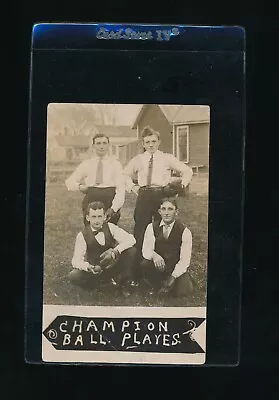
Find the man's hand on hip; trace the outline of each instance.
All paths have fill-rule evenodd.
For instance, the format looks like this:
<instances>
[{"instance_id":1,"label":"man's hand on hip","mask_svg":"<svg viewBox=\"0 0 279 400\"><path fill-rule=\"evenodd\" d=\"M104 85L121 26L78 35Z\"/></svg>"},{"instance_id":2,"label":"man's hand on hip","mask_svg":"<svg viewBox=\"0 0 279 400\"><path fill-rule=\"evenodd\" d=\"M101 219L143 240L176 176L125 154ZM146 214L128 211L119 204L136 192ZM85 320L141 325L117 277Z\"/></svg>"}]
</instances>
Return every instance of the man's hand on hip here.
<instances>
[{"instance_id":1,"label":"man's hand on hip","mask_svg":"<svg viewBox=\"0 0 279 400\"><path fill-rule=\"evenodd\" d=\"M79 184L79 189L82 193L86 194L88 190L88 186L84 184Z\"/></svg>"},{"instance_id":2,"label":"man's hand on hip","mask_svg":"<svg viewBox=\"0 0 279 400\"><path fill-rule=\"evenodd\" d=\"M115 213L113 209L112 208L108 208L106 212L106 222L109 222L112 217Z\"/></svg>"},{"instance_id":3,"label":"man's hand on hip","mask_svg":"<svg viewBox=\"0 0 279 400\"><path fill-rule=\"evenodd\" d=\"M140 187L139 185L134 185L132 189L132 192L137 195L138 195L138 194Z\"/></svg>"}]
</instances>

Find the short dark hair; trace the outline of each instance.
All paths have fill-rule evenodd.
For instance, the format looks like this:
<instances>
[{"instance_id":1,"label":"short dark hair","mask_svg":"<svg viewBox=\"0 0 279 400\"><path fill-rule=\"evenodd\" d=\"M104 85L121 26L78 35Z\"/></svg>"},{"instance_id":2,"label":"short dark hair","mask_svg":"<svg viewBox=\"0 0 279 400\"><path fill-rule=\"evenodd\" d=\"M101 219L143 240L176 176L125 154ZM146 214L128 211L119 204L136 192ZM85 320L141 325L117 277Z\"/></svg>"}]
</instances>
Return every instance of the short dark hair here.
<instances>
[{"instance_id":1,"label":"short dark hair","mask_svg":"<svg viewBox=\"0 0 279 400\"><path fill-rule=\"evenodd\" d=\"M99 134L95 134L92 140L92 144L95 144L95 140L98 138L100 138L105 137L108 141L109 144L109 137L106 135L102 133L97 133Z\"/></svg>"},{"instance_id":2,"label":"short dark hair","mask_svg":"<svg viewBox=\"0 0 279 400\"><path fill-rule=\"evenodd\" d=\"M89 203L86 210L86 215L90 215L89 214L90 209L94 210L103 209L105 213L105 206L102 202L98 201L94 201L90 203Z\"/></svg>"},{"instance_id":3,"label":"short dark hair","mask_svg":"<svg viewBox=\"0 0 279 400\"><path fill-rule=\"evenodd\" d=\"M153 135L156 135L159 140L160 138L160 133L152 128L153 127L147 126L146 127L145 126L141 132L141 137L143 141L145 137Z\"/></svg>"},{"instance_id":4,"label":"short dark hair","mask_svg":"<svg viewBox=\"0 0 279 400\"><path fill-rule=\"evenodd\" d=\"M176 199L172 197L164 197L166 198L162 198L159 203L159 209L164 202L169 202L177 209L178 209L178 205Z\"/></svg>"}]
</instances>

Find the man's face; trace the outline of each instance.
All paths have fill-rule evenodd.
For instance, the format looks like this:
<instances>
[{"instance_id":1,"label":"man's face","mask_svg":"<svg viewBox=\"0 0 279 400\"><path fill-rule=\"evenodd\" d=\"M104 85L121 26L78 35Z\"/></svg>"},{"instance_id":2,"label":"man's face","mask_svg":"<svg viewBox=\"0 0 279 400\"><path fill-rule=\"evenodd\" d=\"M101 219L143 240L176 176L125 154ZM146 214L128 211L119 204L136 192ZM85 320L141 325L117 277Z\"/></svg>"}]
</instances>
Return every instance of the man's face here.
<instances>
[{"instance_id":1,"label":"man's face","mask_svg":"<svg viewBox=\"0 0 279 400\"><path fill-rule=\"evenodd\" d=\"M151 135L143 138L143 146L147 152L153 153L157 151L160 145L160 141L156 135Z\"/></svg>"},{"instance_id":2,"label":"man's face","mask_svg":"<svg viewBox=\"0 0 279 400\"><path fill-rule=\"evenodd\" d=\"M105 156L108 152L109 144L108 139L105 137L99 137L101 138L96 138L94 142L93 147L97 156L101 157Z\"/></svg>"},{"instance_id":3,"label":"man's face","mask_svg":"<svg viewBox=\"0 0 279 400\"><path fill-rule=\"evenodd\" d=\"M159 213L162 219L166 224L170 224L174 221L177 216L178 212L176 208L171 202L167 201L163 203L162 203L159 210Z\"/></svg>"},{"instance_id":4,"label":"man's face","mask_svg":"<svg viewBox=\"0 0 279 400\"><path fill-rule=\"evenodd\" d=\"M94 209L89 209L89 214L87 215L86 216L87 221L89 222L91 227L97 230L101 229L103 225L105 218L105 216L104 209L100 209L92 210Z\"/></svg>"}]
</instances>

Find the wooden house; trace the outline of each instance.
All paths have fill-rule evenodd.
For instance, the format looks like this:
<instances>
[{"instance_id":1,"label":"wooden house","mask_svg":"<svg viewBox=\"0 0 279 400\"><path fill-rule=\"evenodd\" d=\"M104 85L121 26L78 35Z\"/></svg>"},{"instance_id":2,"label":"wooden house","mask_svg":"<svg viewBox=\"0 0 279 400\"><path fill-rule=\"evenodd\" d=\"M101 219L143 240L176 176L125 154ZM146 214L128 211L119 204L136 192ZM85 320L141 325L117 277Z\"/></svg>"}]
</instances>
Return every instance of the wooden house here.
<instances>
[{"instance_id":1,"label":"wooden house","mask_svg":"<svg viewBox=\"0 0 279 400\"><path fill-rule=\"evenodd\" d=\"M182 161L196 169L203 167L207 169L209 165L209 128L210 124L209 115L209 106L183 105L143 105L138 113L132 126L133 129L136 129L138 139L140 139L140 133L145 126L150 126L154 129L160 132L160 137L161 141L160 150L172 154Z\"/></svg>"}]
</instances>

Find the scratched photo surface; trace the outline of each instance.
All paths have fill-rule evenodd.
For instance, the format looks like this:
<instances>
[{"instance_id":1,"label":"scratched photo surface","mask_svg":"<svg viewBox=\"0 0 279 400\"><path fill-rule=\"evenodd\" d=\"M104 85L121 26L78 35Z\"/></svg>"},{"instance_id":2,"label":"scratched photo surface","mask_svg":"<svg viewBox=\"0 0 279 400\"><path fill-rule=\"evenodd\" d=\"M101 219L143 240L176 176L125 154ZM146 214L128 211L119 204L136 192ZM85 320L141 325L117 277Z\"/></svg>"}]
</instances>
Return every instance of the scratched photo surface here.
<instances>
[{"instance_id":1,"label":"scratched photo surface","mask_svg":"<svg viewBox=\"0 0 279 400\"><path fill-rule=\"evenodd\" d=\"M210 111L208 106L184 105L155 105L133 104L129 105L91 104L63 104L53 103L48 105L47 116L47 146L46 169L43 301L45 305L162 307L206 307L207 263L208 196ZM132 276L129 281L135 280L135 285L128 285L128 295L120 293L117 274L110 274L111 278L102 280L101 276L81 270L81 281L97 277L93 284L86 282L84 286L77 284L76 274L79 260L73 261L78 236L85 247L84 232L85 227L82 206L86 194L81 191L85 174L89 175L87 184L95 186L97 177L97 164L91 168L89 161L97 155L91 140L95 135L102 134L109 138L109 144L105 150L108 162L103 166L101 183L98 190L114 184L112 180L120 180L121 171L128 171L130 175L124 175L122 192L112 193L112 208L120 208L120 214L116 215L116 226L134 238L138 234L135 230L135 209L139 194L130 189L134 185L146 186L147 175L137 176L136 166L130 162L140 154L146 153L141 136L142 132L147 126L160 134L159 151L172 157L190 168L192 172L190 183L174 196L178 206L177 218L189 231L191 242L188 247L185 264L179 272L180 277L186 267L195 288L185 296L158 296L146 282L137 283L138 276L137 271L140 266L132 266ZM143 224L151 201L147 196L147 203L141 205L137 217L137 225ZM163 183L159 180L159 184L181 180L181 173L171 169ZM155 156L153 175L159 174ZM133 256L122 263L136 262ZM83 253L85 265L89 265L87 255ZM79 171L78 178L83 180L80 184L74 171ZM128 246L136 247L133 240ZM87 165L82 170L81 165Z\"/></svg>"}]
</instances>

